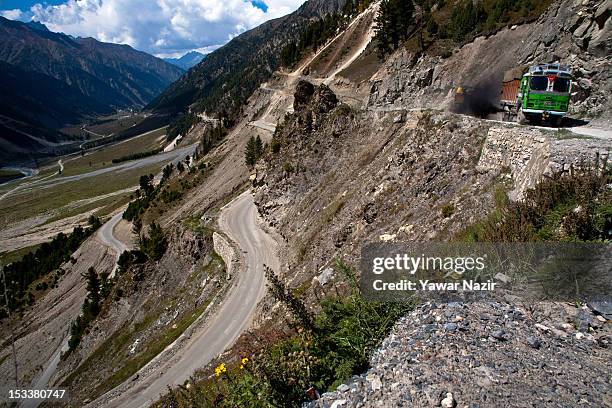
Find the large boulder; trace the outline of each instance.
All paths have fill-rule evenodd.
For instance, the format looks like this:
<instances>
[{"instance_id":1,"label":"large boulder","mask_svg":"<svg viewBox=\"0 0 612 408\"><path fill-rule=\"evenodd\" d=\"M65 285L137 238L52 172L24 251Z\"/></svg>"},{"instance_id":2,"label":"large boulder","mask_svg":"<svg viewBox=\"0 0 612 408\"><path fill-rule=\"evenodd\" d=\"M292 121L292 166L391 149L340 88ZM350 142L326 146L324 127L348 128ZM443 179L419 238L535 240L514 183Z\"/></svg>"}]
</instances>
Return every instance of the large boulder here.
<instances>
[{"instance_id":1,"label":"large boulder","mask_svg":"<svg viewBox=\"0 0 612 408\"><path fill-rule=\"evenodd\" d=\"M612 53L612 19L608 16L607 20L602 28L592 33L588 45L588 52L594 55L602 58L608 56Z\"/></svg>"},{"instance_id":2,"label":"large boulder","mask_svg":"<svg viewBox=\"0 0 612 408\"><path fill-rule=\"evenodd\" d=\"M321 113L325 113L329 112L333 109L338 105L338 101L337 97L333 91L326 85L322 84L318 88L314 96L313 103L313 108L316 112Z\"/></svg>"},{"instance_id":3,"label":"large boulder","mask_svg":"<svg viewBox=\"0 0 612 408\"><path fill-rule=\"evenodd\" d=\"M308 105L315 91L315 87L312 83L302 80L300 80L296 86L296 90L294 96L294 111L297 112L302 109Z\"/></svg>"}]
</instances>

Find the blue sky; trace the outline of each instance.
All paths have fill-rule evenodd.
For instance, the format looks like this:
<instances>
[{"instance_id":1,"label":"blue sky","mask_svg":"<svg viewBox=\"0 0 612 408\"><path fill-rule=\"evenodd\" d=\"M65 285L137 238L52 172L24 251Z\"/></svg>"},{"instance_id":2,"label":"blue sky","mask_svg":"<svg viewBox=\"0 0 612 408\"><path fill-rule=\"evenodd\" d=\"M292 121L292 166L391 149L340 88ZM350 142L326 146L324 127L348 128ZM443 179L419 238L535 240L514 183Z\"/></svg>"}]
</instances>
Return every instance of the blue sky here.
<instances>
[{"instance_id":1,"label":"blue sky","mask_svg":"<svg viewBox=\"0 0 612 408\"><path fill-rule=\"evenodd\" d=\"M45 24L50 30L83 37L93 37L101 41L126 44L138 49L163 57L176 57L192 50L196 50L204 53L209 52L224 44L240 33L257 26L268 20L288 14L297 9L305 0L49 0L45 1L27 0L0 0L0 15L12 19L26 21L34 20Z\"/></svg>"},{"instance_id":2,"label":"blue sky","mask_svg":"<svg viewBox=\"0 0 612 408\"><path fill-rule=\"evenodd\" d=\"M27 11L32 6L39 3L45 5L59 5L66 2L64 0L50 0L46 1L26 0L0 0L0 10L15 9L19 9L23 11ZM252 0L251 3L254 6L260 9L264 12L267 12L268 8L267 4L262 0Z\"/></svg>"},{"instance_id":3,"label":"blue sky","mask_svg":"<svg viewBox=\"0 0 612 408\"><path fill-rule=\"evenodd\" d=\"M264 12L267 12L268 8L267 4L264 1L260 0L252 0L251 3L254 6L258 8Z\"/></svg>"},{"instance_id":4,"label":"blue sky","mask_svg":"<svg viewBox=\"0 0 612 408\"><path fill-rule=\"evenodd\" d=\"M27 10L33 5L38 3L50 5L57 5L65 2L65 0L53 0L45 1L21 0L0 0L0 9L16 9Z\"/></svg>"}]
</instances>

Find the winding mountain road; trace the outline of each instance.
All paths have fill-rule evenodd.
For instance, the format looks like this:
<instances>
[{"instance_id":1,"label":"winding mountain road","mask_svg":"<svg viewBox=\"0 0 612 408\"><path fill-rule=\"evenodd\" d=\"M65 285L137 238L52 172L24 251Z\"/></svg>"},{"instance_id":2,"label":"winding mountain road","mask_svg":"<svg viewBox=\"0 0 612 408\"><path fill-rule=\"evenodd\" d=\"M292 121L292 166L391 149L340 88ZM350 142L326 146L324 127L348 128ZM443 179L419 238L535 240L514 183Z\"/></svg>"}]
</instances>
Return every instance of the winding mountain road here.
<instances>
[{"instance_id":1,"label":"winding mountain road","mask_svg":"<svg viewBox=\"0 0 612 408\"><path fill-rule=\"evenodd\" d=\"M257 305L265 292L264 263L278 271L280 264L276 254L276 241L259 227L258 213L250 191L246 191L223 208L218 219L219 228L241 249L243 257L241 270L234 284L221 304L216 314L187 340L182 347L175 355L153 367L144 367L138 374L88 405L92 407L111 407L134 408L146 407L158 400L159 396L167 391L167 387L184 383L195 370L203 367L233 344L237 339L250 325Z\"/></svg>"},{"instance_id":2,"label":"winding mountain road","mask_svg":"<svg viewBox=\"0 0 612 408\"><path fill-rule=\"evenodd\" d=\"M105 245L110 248L115 252L117 261L122 253L127 250L128 250L128 246L123 242L114 236L113 232L116 225L121 221L123 214L123 210L116 214L108 221L100 227L97 233L98 239ZM116 263L110 275L111 278L114 277L117 267Z\"/></svg>"},{"instance_id":3,"label":"winding mountain road","mask_svg":"<svg viewBox=\"0 0 612 408\"><path fill-rule=\"evenodd\" d=\"M276 125L272 123L270 123L260 120L256 121L254 121L249 123L250 126L256 127L269 132L274 133L276 129Z\"/></svg>"}]
</instances>

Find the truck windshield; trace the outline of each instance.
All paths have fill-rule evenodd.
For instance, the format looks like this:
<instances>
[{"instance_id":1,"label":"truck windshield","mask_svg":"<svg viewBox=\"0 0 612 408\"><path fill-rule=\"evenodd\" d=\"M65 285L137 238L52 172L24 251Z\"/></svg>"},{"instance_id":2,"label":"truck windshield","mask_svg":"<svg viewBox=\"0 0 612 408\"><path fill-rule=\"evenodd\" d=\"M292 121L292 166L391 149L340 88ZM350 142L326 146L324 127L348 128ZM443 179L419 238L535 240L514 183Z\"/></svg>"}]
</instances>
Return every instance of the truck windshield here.
<instances>
[{"instance_id":1,"label":"truck windshield","mask_svg":"<svg viewBox=\"0 0 612 408\"><path fill-rule=\"evenodd\" d=\"M560 92L565 93L569 92L570 80L566 78L561 78L557 77L554 82L553 89L556 92Z\"/></svg>"},{"instance_id":2,"label":"truck windshield","mask_svg":"<svg viewBox=\"0 0 612 408\"><path fill-rule=\"evenodd\" d=\"M546 91L548 84L548 78L544 76L532 76L530 80L530 88L531 90L540 91Z\"/></svg>"}]
</instances>

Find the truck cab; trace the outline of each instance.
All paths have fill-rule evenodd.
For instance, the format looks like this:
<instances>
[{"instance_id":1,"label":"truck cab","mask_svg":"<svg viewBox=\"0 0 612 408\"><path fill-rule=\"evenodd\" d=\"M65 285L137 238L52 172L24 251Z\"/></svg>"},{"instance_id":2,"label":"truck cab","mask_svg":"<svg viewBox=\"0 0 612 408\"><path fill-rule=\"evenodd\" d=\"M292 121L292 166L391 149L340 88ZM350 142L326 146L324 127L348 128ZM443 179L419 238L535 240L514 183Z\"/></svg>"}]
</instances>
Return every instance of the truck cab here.
<instances>
[{"instance_id":1,"label":"truck cab","mask_svg":"<svg viewBox=\"0 0 612 408\"><path fill-rule=\"evenodd\" d=\"M572 85L572 73L569 67L558 64L544 64L532 66L522 77L517 98L518 117L520 122L525 122L548 121L554 124L559 124L568 111Z\"/></svg>"}]
</instances>

